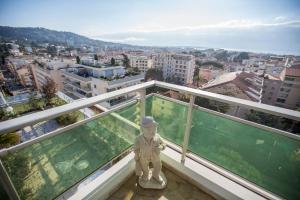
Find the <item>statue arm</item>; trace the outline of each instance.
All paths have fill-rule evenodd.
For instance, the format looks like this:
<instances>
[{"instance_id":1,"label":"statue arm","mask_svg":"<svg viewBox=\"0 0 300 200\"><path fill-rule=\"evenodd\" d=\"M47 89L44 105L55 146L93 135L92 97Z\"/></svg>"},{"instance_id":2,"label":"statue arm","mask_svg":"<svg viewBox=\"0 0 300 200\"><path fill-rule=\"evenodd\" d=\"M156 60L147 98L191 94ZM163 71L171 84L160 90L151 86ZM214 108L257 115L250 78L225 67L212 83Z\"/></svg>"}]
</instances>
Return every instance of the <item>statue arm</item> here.
<instances>
[{"instance_id":1,"label":"statue arm","mask_svg":"<svg viewBox=\"0 0 300 200\"><path fill-rule=\"evenodd\" d=\"M166 144L163 139L159 136L159 141L161 148L161 150L164 150L166 148Z\"/></svg>"},{"instance_id":2,"label":"statue arm","mask_svg":"<svg viewBox=\"0 0 300 200\"><path fill-rule=\"evenodd\" d=\"M134 154L135 152L135 158L134 156L135 160L139 160L140 151L140 147L139 143L138 138L136 138L133 148Z\"/></svg>"}]
</instances>

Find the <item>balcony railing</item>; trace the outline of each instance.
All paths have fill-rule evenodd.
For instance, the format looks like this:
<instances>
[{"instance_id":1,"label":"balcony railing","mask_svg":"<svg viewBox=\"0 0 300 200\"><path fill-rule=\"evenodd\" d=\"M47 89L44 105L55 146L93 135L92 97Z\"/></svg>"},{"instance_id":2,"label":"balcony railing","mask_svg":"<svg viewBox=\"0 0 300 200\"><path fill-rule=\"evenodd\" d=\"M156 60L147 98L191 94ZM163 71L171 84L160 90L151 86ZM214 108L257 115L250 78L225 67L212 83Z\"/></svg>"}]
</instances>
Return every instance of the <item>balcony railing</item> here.
<instances>
[{"instance_id":1,"label":"balcony railing","mask_svg":"<svg viewBox=\"0 0 300 200\"><path fill-rule=\"evenodd\" d=\"M63 71L62 72L63 74L74 79L85 82L91 81L93 79L90 77L83 77L71 72Z\"/></svg>"},{"instance_id":2,"label":"balcony railing","mask_svg":"<svg viewBox=\"0 0 300 200\"><path fill-rule=\"evenodd\" d=\"M72 87L76 87L77 89L81 90L86 93L88 93L92 92L91 88L90 88L86 86L81 86L81 85L68 80L64 80L64 84L65 83L72 86Z\"/></svg>"},{"instance_id":3,"label":"balcony railing","mask_svg":"<svg viewBox=\"0 0 300 200\"><path fill-rule=\"evenodd\" d=\"M141 80L143 80L145 76L145 74L144 73L140 73L142 74L131 76L125 76L124 78L116 79L109 81L107 81L107 82L109 86L119 84L126 82Z\"/></svg>"},{"instance_id":4,"label":"balcony railing","mask_svg":"<svg viewBox=\"0 0 300 200\"><path fill-rule=\"evenodd\" d=\"M203 108L194 104L195 97L202 97L283 117L299 121L300 117L299 112L225 96L195 89L154 81L144 83L65 105L0 123L0 130L1 134L17 130L25 126L35 124L41 121L48 120L69 112L77 110L133 92L138 92L140 97L139 101L134 100L84 120L39 137L33 140L0 151L1 163L0 173L3 177L5 187L11 198L17 199L21 197L23 199L31 198L36 199L50 199L55 198L127 150L132 144L135 138L139 133L139 123L141 116L152 115L159 124L158 132L167 140L169 145L178 149L182 154L182 164L184 165L186 156L194 158L202 158L214 165L222 167L224 171L232 173L231 179L269 199L275 196L290 199L300 199L300 193L298 189L300 177L299 171L300 163L300 137L290 133ZM154 86L178 91L190 95L190 102L188 103L155 94L145 98L145 89ZM217 172L222 174L222 170Z\"/></svg>"}]
</instances>

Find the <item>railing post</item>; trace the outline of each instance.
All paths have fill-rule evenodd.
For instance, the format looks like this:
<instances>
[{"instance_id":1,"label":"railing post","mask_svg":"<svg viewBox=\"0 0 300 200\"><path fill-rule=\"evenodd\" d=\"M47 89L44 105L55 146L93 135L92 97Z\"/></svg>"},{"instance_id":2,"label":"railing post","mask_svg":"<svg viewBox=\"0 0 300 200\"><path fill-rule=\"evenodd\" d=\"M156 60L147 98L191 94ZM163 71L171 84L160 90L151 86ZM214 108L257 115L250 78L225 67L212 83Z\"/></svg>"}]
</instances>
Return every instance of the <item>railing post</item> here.
<instances>
[{"instance_id":1,"label":"railing post","mask_svg":"<svg viewBox=\"0 0 300 200\"><path fill-rule=\"evenodd\" d=\"M235 117L239 117L238 114L239 116L240 106L236 106L236 107L234 115Z\"/></svg>"},{"instance_id":2,"label":"railing post","mask_svg":"<svg viewBox=\"0 0 300 200\"><path fill-rule=\"evenodd\" d=\"M144 116L145 118L145 108L146 94L146 90L144 89L141 90L137 93L139 93L140 107L140 123L142 120Z\"/></svg>"},{"instance_id":3,"label":"railing post","mask_svg":"<svg viewBox=\"0 0 300 200\"><path fill-rule=\"evenodd\" d=\"M188 147L189 140L191 128L192 118L192 111L195 99L195 96L191 95L190 98L190 100L188 108L187 118L185 130L184 136L184 140L182 146L182 154L181 163L184 164L187 151Z\"/></svg>"},{"instance_id":4,"label":"railing post","mask_svg":"<svg viewBox=\"0 0 300 200\"><path fill-rule=\"evenodd\" d=\"M10 178L3 165L1 159L0 161L0 183L11 200L20 200L19 196Z\"/></svg>"}]
</instances>

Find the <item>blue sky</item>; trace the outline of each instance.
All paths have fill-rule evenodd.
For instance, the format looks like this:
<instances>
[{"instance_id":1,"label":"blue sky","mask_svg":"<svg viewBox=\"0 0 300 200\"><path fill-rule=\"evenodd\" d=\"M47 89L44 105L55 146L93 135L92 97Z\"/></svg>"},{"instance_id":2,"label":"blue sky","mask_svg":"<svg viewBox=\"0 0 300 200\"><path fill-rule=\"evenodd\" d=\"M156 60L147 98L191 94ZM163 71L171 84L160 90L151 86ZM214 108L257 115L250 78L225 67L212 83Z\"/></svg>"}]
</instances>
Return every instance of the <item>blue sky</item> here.
<instances>
[{"instance_id":1,"label":"blue sky","mask_svg":"<svg viewBox=\"0 0 300 200\"><path fill-rule=\"evenodd\" d=\"M166 45L207 46L224 48L243 49L258 51L267 51L300 54L300 0L211 0L207 1L193 0L105 0L88 0L82 1L72 0L0 0L0 25L28 27L43 27L56 30L73 32L93 38L133 44L148 45Z\"/></svg>"}]
</instances>

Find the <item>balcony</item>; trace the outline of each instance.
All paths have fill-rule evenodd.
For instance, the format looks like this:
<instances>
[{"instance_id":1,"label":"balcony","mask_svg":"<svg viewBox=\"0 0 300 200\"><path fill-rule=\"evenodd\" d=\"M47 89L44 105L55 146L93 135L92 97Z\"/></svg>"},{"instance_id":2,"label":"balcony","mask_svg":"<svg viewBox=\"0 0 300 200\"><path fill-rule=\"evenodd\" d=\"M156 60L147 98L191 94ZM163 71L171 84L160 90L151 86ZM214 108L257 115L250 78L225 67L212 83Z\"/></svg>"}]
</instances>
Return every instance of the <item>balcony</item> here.
<instances>
[{"instance_id":1,"label":"balcony","mask_svg":"<svg viewBox=\"0 0 300 200\"><path fill-rule=\"evenodd\" d=\"M126 76L122 78L118 79L114 79L110 81L107 81L108 85L111 86L113 85L126 83L128 82L140 80L141 82L144 79L145 75L146 74L142 73L141 74L130 76Z\"/></svg>"},{"instance_id":2,"label":"balcony","mask_svg":"<svg viewBox=\"0 0 300 200\"><path fill-rule=\"evenodd\" d=\"M78 89L86 93L88 93L92 92L91 88L90 88L86 86L82 86L79 84L78 83L67 80L64 80L64 83L76 88L77 89Z\"/></svg>"},{"instance_id":3,"label":"balcony","mask_svg":"<svg viewBox=\"0 0 300 200\"><path fill-rule=\"evenodd\" d=\"M62 71L62 72L64 75L69 77L69 78L84 82L88 82L92 80L92 78L90 77L86 77L80 76L74 73L65 71Z\"/></svg>"},{"instance_id":4,"label":"balcony","mask_svg":"<svg viewBox=\"0 0 300 200\"><path fill-rule=\"evenodd\" d=\"M158 133L167 140L168 148L162 152L163 165L168 179L172 181L167 189L160 194L166 197L177 190L174 184L182 181L192 186L183 188L182 193L193 193L200 188L206 199L220 198L229 199L300 199L300 193L298 189L300 178L300 136L255 123L197 106L194 102L196 96L204 97L237 106L244 107L288 118L299 121L300 116L299 112L234 98L180 86L155 81L151 81L58 107L0 123L0 133L7 133L38 122L50 119L69 112L87 107L133 92L138 92L139 98L125 103L104 112L54 131L30 141L0 151L1 164L0 171L4 187L12 199L116 199L125 194L132 194L134 186L133 176L134 162L131 147L135 138L139 133L139 122L141 116L152 115L159 124ZM191 97L189 103L180 101L154 93L145 95L146 89L154 86L183 92ZM148 194L145 190L142 194Z\"/></svg>"}]
</instances>

